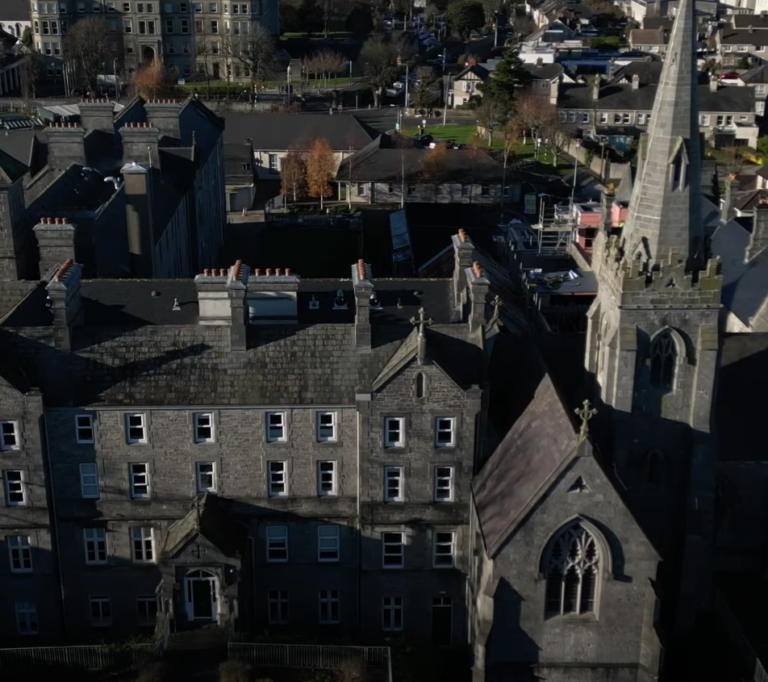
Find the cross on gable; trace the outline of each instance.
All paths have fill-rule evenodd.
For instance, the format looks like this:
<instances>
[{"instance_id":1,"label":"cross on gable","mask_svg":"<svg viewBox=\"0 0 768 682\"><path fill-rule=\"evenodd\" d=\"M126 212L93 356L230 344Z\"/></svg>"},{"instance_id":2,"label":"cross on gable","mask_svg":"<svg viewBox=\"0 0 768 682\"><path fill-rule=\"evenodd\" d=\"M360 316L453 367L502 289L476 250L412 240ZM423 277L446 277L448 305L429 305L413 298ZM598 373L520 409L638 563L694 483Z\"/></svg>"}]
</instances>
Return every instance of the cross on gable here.
<instances>
[{"instance_id":1,"label":"cross on gable","mask_svg":"<svg viewBox=\"0 0 768 682\"><path fill-rule=\"evenodd\" d=\"M199 559L207 553L207 550L202 546L198 543L195 547L191 552L197 559Z\"/></svg>"},{"instance_id":2,"label":"cross on gable","mask_svg":"<svg viewBox=\"0 0 768 682\"><path fill-rule=\"evenodd\" d=\"M590 401L585 399L581 408L576 408L574 411L581 420L581 424L579 436L579 441L582 441L586 437L588 430L588 422L597 414L597 410L591 407Z\"/></svg>"},{"instance_id":3,"label":"cross on gable","mask_svg":"<svg viewBox=\"0 0 768 682\"><path fill-rule=\"evenodd\" d=\"M413 326L418 326L418 332L420 336L423 336L425 331L425 327L432 324L433 320L430 318L425 318L425 311L422 306L418 311L418 317L411 317L410 322Z\"/></svg>"}]
</instances>

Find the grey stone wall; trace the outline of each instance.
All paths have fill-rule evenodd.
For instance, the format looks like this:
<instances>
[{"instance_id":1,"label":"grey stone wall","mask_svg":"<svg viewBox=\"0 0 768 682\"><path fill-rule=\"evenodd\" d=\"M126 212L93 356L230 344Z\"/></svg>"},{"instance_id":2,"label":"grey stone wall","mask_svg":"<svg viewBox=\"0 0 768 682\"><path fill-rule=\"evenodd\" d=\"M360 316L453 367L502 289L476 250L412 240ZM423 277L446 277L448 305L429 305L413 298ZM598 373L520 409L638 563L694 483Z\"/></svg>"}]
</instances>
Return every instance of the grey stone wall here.
<instances>
[{"instance_id":1,"label":"grey stone wall","mask_svg":"<svg viewBox=\"0 0 768 682\"><path fill-rule=\"evenodd\" d=\"M478 594L477 632L482 635L474 652L476 670L505 670L512 666L528 668L548 680L590 682L605 680L630 681L655 679L658 664L659 644L654 628L654 596L651 581L656 579L658 556L597 462L588 453L576 458L545 494L533 513L517 529L495 557L489 559L482 549L476 554L472 590ZM595 614L545 617L545 580L543 572L543 554L549 540L557 531L574 518L584 518L599 534L605 545L601 553ZM576 492L570 489L580 476L589 490ZM493 572L489 577L489 561Z\"/></svg>"},{"instance_id":2,"label":"grey stone wall","mask_svg":"<svg viewBox=\"0 0 768 682\"><path fill-rule=\"evenodd\" d=\"M54 640L59 634L60 621L57 583L53 562L54 551L46 492L46 475L42 449L42 400L39 394L23 395L0 382L0 420L16 421L20 441L18 450L7 450L0 453L0 471L21 470L25 478L26 502L25 506L6 506L5 491L1 490L3 510L0 516L0 583L4 588L0 593L0 637L5 641L29 645L30 640ZM32 560L32 572L12 573L7 536L23 536L29 538ZM36 604L39 634L35 637L19 637L17 632L16 601L30 602Z\"/></svg>"}]
</instances>

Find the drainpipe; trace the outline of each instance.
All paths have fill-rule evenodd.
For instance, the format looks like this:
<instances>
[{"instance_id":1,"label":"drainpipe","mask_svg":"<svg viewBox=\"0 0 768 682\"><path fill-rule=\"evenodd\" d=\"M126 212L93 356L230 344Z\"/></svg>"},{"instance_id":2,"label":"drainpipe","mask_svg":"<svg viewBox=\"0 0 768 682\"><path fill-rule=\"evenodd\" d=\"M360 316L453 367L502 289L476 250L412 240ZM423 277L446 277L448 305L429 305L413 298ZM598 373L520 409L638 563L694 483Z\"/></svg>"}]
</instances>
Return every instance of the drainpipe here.
<instances>
[{"instance_id":1,"label":"drainpipe","mask_svg":"<svg viewBox=\"0 0 768 682\"><path fill-rule=\"evenodd\" d=\"M48 479L46 486L49 492L50 502L51 533L55 549L55 555L54 562L60 590L60 603L59 607L61 620L61 629L62 637L66 640L66 627L67 619L65 614L66 608L65 593L63 577L61 569L59 536L58 535L58 522L56 510L54 487L49 451L48 452L49 437L46 418L43 410L42 418L45 442L41 448L45 463L46 474ZM25 404L27 399L25 395Z\"/></svg>"},{"instance_id":2,"label":"drainpipe","mask_svg":"<svg viewBox=\"0 0 768 682\"><path fill-rule=\"evenodd\" d=\"M356 475L357 479L356 490L357 537L357 563L356 578L357 600L357 633L361 632L362 612L361 596L362 592L361 577L362 567L362 534L361 511L361 470L360 466L361 460L361 421L362 417L358 406L356 410L357 422L357 442L356 465Z\"/></svg>"}]
</instances>

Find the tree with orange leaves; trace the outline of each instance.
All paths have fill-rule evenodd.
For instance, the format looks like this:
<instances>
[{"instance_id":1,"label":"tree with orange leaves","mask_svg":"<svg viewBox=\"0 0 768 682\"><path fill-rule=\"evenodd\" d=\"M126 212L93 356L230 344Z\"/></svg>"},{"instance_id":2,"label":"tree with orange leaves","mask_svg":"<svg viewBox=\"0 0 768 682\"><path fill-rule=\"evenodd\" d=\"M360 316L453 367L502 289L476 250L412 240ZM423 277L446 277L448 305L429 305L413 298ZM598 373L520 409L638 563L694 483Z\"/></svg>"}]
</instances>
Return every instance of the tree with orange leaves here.
<instances>
[{"instance_id":1,"label":"tree with orange leaves","mask_svg":"<svg viewBox=\"0 0 768 682\"><path fill-rule=\"evenodd\" d=\"M134 95L138 95L148 99L154 99L161 95L166 88L168 83L168 78L166 70L162 63L156 60L151 64L143 68L136 72L131 83L131 88Z\"/></svg>"},{"instance_id":2,"label":"tree with orange leaves","mask_svg":"<svg viewBox=\"0 0 768 682\"><path fill-rule=\"evenodd\" d=\"M332 181L334 176L335 166L334 154L329 141L323 138L318 138L313 143L306 157L307 189L308 195L314 198L319 198L321 211L323 207L323 199L332 195Z\"/></svg>"}]
</instances>

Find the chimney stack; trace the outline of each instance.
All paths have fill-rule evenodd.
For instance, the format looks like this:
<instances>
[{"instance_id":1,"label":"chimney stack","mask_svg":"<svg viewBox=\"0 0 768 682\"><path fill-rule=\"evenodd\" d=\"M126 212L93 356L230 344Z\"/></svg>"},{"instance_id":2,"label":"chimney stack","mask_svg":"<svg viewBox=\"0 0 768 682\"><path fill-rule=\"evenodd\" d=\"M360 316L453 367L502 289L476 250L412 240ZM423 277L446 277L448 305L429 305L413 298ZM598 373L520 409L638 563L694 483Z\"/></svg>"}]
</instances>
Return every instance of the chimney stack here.
<instances>
[{"instance_id":1,"label":"chimney stack","mask_svg":"<svg viewBox=\"0 0 768 682\"><path fill-rule=\"evenodd\" d=\"M54 273L46 288L51 304L51 309L53 314L54 344L58 350L72 350L72 338L74 327L81 323L82 312L80 291L81 283L81 266L68 258Z\"/></svg>"},{"instance_id":2,"label":"chimney stack","mask_svg":"<svg viewBox=\"0 0 768 682\"><path fill-rule=\"evenodd\" d=\"M248 308L247 314L248 324L254 325L281 324L298 324L298 293L300 277L292 274L290 268L268 268L263 271L254 268L247 281L246 301Z\"/></svg>"},{"instance_id":3,"label":"chimney stack","mask_svg":"<svg viewBox=\"0 0 768 682\"><path fill-rule=\"evenodd\" d=\"M371 268L361 258L352 267L352 276L355 299L355 351L370 352L372 347L372 334L370 320L370 307L371 297L374 293Z\"/></svg>"},{"instance_id":4,"label":"chimney stack","mask_svg":"<svg viewBox=\"0 0 768 682\"><path fill-rule=\"evenodd\" d=\"M65 170L73 163L86 165L84 142L84 130L79 124L71 123L53 123L46 128L46 136L48 148L48 166L57 170Z\"/></svg>"},{"instance_id":5,"label":"chimney stack","mask_svg":"<svg viewBox=\"0 0 768 682\"><path fill-rule=\"evenodd\" d=\"M721 201L721 221L725 223L734 219L735 215L734 196L739 188L737 177L735 174L729 174L726 179L724 186L724 195Z\"/></svg>"},{"instance_id":6,"label":"chimney stack","mask_svg":"<svg viewBox=\"0 0 768 682\"><path fill-rule=\"evenodd\" d=\"M176 100L168 99L156 99L145 103L144 108L150 125L159 130L161 136L169 137L180 141L180 131L179 118L181 106Z\"/></svg>"},{"instance_id":7,"label":"chimney stack","mask_svg":"<svg viewBox=\"0 0 768 682\"><path fill-rule=\"evenodd\" d=\"M220 269L206 270L195 278L198 300L200 325L209 325L230 326L230 350L235 351L245 351L247 347L245 310L245 296L249 272L249 267L238 260L230 269Z\"/></svg>"},{"instance_id":8,"label":"chimney stack","mask_svg":"<svg viewBox=\"0 0 768 682\"><path fill-rule=\"evenodd\" d=\"M718 88L718 81L717 77L713 76L711 78L710 76L709 84L710 92L717 92Z\"/></svg>"},{"instance_id":9,"label":"chimney stack","mask_svg":"<svg viewBox=\"0 0 768 682\"><path fill-rule=\"evenodd\" d=\"M472 241L462 228L452 238L455 259L453 275L453 301L454 307L457 311L460 319L462 313L463 307L467 300L466 295L467 285L466 270L471 267L474 255L474 247Z\"/></svg>"},{"instance_id":10,"label":"chimney stack","mask_svg":"<svg viewBox=\"0 0 768 682\"><path fill-rule=\"evenodd\" d=\"M122 160L123 164L134 162L143 165L150 165L155 168L159 167L159 137L160 131L146 122L126 122L119 131L123 149Z\"/></svg>"},{"instance_id":11,"label":"chimney stack","mask_svg":"<svg viewBox=\"0 0 768 682\"><path fill-rule=\"evenodd\" d=\"M113 133L115 129L114 114L114 105L109 99L91 99L84 100L79 104L80 118L80 124L84 130L88 131L97 130Z\"/></svg>"},{"instance_id":12,"label":"chimney stack","mask_svg":"<svg viewBox=\"0 0 768 682\"><path fill-rule=\"evenodd\" d=\"M768 199L761 199L755 210L752 231L745 255L746 260L750 261L760 254L768 245Z\"/></svg>"},{"instance_id":13,"label":"chimney stack","mask_svg":"<svg viewBox=\"0 0 768 682\"><path fill-rule=\"evenodd\" d=\"M466 276L469 287L471 304L469 318L469 331L471 333L483 326L485 322L485 317L486 299L490 284L488 280L485 276L477 261L475 261L470 268L466 268Z\"/></svg>"},{"instance_id":14,"label":"chimney stack","mask_svg":"<svg viewBox=\"0 0 768 682\"><path fill-rule=\"evenodd\" d=\"M41 279L50 278L55 270L64 262L68 260L73 261L75 257L75 226L67 222L66 218L41 218L38 224L33 229L39 246L39 270Z\"/></svg>"},{"instance_id":15,"label":"chimney stack","mask_svg":"<svg viewBox=\"0 0 768 682\"><path fill-rule=\"evenodd\" d=\"M632 90L638 90L640 86L640 79L639 74L633 74L632 77L631 84Z\"/></svg>"}]
</instances>

